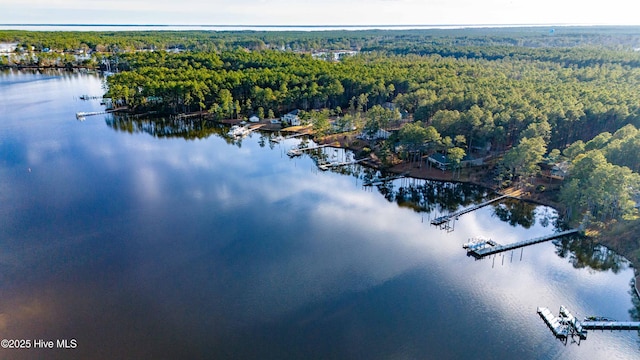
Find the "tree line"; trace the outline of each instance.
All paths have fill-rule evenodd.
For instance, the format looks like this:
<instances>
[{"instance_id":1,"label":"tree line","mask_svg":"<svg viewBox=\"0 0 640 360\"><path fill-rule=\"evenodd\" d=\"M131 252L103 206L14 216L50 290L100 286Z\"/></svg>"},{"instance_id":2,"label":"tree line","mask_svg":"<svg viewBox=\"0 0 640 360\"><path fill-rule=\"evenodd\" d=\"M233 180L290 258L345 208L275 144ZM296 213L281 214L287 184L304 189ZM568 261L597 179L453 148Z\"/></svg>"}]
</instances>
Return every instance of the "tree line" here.
<instances>
[{"instance_id":1,"label":"tree line","mask_svg":"<svg viewBox=\"0 0 640 360\"><path fill-rule=\"evenodd\" d=\"M328 113L339 116L344 125L357 125L370 134L395 124L402 113L408 123L391 139L410 160L438 150L447 154L455 165L467 154L479 148L502 151L503 155L498 171L499 181L527 183L539 173L539 164L545 159L568 160L573 166L562 192L571 217L589 215L602 220L631 216L634 203L632 193L638 189L637 138L629 135L640 126L640 52L640 39L636 28L595 28L530 29L480 29L446 30L291 32L167 32L63 33L0 31L0 41L17 42L21 47L73 49L84 48L104 56L118 73L107 78L108 96L138 112L153 110L169 113L205 111L215 118L241 118L256 114L271 117L280 116L294 109L304 110L318 132L328 131ZM310 55L309 50L351 49L360 51L358 55L335 61L318 60ZM396 151L392 145L384 145L381 152ZM597 181L587 178L595 174L600 176ZM177 54L163 49L180 50ZM620 193L626 189L630 196Z\"/></svg>"}]
</instances>

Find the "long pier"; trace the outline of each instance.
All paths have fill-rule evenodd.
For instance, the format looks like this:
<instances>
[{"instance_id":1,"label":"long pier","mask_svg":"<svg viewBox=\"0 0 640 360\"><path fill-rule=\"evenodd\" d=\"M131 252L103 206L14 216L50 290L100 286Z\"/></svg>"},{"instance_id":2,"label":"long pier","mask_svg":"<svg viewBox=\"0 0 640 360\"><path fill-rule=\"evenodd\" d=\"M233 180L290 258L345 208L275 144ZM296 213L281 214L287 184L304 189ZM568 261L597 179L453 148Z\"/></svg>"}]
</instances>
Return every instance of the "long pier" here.
<instances>
[{"instance_id":1,"label":"long pier","mask_svg":"<svg viewBox=\"0 0 640 360\"><path fill-rule=\"evenodd\" d=\"M566 307L560 306L559 316L555 317L548 308L540 307L536 310L540 316L551 330L555 337L560 339L565 340L570 336L578 336L580 340L585 340L587 336L587 330L640 330L640 322L605 320L601 321L587 320L580 321L576 319Z\"/></svg>"},{"instance_id":2,"label":"long pier","mask_svg":"<svg viewBox=\"0 0 640 360\"><path fill-rule=\"evenodd\" d=\"M79 97L80 100L94 100L103 99L103 96L92 96L84 94Z\"/></svg>"},{"instance_id":3,"label":"long pier","mask_svg":"<svg viewBox=\"0 0 640 360\"><path fill-rule=\"evenodd\" d=\"M630 322L608 321L582 321L581 324L583 329L588 330L640 330L640 322Z\"/></svg>"},{"instance_id":4,"label":"long pier","mask_svg":"<svg viewBox=\"0 0 640 360\"><path fill-rule=\"evenodd\" d=\"M290 157L302 155L301 154L305 151L307 151L314 150L330 146L328 145L317 145L319 146L315 146L303 148L298 148L290 149L287 153Z\"/></svg>"},{"instance_id":5,"label":"long pier","mask_svg":"<svg viewBox=\"0 0 640 360\"><path fill-rule=\"evenodd\" d=\"M342 162L334 162L317 165L322 170L327 170L330 168L338 167L356 164L362 161L364 161L364 159L361 159L357 160Z\"/></svg>"},{"instance_id":6,"label":"long pier","mask_svg":"<svg viewBox=\"0 0 640 360\"><path fill-rule=\"evenodd\" d=\"M76 118L81 121L85 120L86 117L89 116L99 115L111 113L119 110L117 109L110 109L112 110L108 110L93 112L77 112L76 114Z\"/></svg>"},{"instance_id":7,"label":"long pier","mask_svg":"<svg viewBox=\"0 0 640 360\"><path fill-rule=\"evenodd\" d=\"M453 219L465 214L486 206L490 204L501 200L505 198L511 196L505 194L477 205L467 208L458 211L453 213L436 218L431 220L431 225L441 225Z\"/></svg>"},{"instance_id":8,"label":"long pier","mask_svg":"<svg viewBox=\"0 0 640 360\"><path fill-rule=\"evenodd\" d=\"M383 178L374 179L363 183L363 186L370 186L379 185L384 183L390 181L403 178L406 177L406 174L398 174L400 175L396 175Z\"/></svg>"},{"instance_id":9,"label":"long pier","mask_svg":"<svg viewBox=\"0 0 640 360\"><path fill-rule=\"evenodd\" d=\"M467 249L469 254L479 259L480 258L490 255L515 249L526 246L548 241L554 239L579 232L579 229L572 229L539 237L526 240L514 243L505 245L500 245L494 242L495 245L488 244L488 246Z\"/></svg>"}]
</instances>

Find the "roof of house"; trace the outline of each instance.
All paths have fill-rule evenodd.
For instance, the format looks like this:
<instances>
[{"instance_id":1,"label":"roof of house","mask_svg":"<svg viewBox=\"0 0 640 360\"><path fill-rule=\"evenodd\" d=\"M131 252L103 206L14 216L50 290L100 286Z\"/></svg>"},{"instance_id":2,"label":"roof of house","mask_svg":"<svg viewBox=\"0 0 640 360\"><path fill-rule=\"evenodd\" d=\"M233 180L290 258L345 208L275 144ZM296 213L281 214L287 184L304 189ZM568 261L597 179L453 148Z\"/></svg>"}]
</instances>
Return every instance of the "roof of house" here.
<instances>
[{"instance_id":1,"label":"roof of house","mask_svg":"<svg viewBox=\"0 0 640 360\"><path fill-rule=\"evenodd\" d=\"M440 153L434 153L429 156L429 158L440 163L445 164L449 164L450 162L447 156L444 155Z\"/></svg>"}]
</instances>

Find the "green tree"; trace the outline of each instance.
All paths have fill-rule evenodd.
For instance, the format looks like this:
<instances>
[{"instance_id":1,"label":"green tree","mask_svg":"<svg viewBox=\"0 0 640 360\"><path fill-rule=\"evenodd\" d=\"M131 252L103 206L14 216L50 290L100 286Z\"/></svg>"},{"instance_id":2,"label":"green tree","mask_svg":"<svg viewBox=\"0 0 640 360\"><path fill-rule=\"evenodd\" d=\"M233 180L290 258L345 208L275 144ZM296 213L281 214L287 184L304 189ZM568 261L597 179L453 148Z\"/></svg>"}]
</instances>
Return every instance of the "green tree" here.
<instances>
[{"instance_id":1,"label":"green tree","mask_svg":"<svg viewBox=\"0 0 640 360\"><path fill-rule=\"evenodd\" d=\"M447 153L449 161L451 162L453 171L452 173L452 177L455 178L456 173L456 169L458 172L458 177L460 176L461 166L461 162L466 155L465 150L459 147L454 147L449 149Z\"/></svg>"},{"instance_id":2,"label":"green tree","mask_svg":"<svg viewBox=\"0 0 640 360\"><path fill-rule=\"evenodd\" d=\"M231 93L228 89L223 89L218 92L218 101L220 109L224 117L231 118L233 113L234 107L234 101L233 97Z\"/></svg>"},{"instance_id":3,"label":"green tree","mask_svg":"<svg viewBox=\"0 0 640 360\"><path fill-rule=\"evenodd\" d=\"M503 164L506 169L510 170L510 174L512 174L521 180L524 180L537 174L540 170L538 165L543 159L543 157L546 152L546 145L544 139L541 137L536 137L531 139L525 138L521 139L518 145L514 147L506 153L503 159Z\"/></svg>"},{"instance_id":4,"label":"green tree","mask_svg":"<svg viewBox=\"0 0 640 360\"><path fill-rule=\"evenodd\" d=\"M313 131L316 136L321 137L326 135L330 128L329 115L329 111L325 109L326 110L320 111L313 111L309 113Z\"/></svg>"}]
</instances>

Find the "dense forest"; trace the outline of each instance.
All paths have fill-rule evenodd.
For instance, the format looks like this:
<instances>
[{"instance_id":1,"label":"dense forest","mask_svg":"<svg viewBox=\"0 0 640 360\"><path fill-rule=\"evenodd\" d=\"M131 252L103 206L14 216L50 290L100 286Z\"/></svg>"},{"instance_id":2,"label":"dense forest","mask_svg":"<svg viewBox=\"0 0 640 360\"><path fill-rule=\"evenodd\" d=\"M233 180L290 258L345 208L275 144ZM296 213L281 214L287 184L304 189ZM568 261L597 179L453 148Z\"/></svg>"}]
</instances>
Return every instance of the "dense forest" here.
<instances>
[{"instance_id":1,"label":"dense forest","mask_svg":"<svg viewBox=\"0 0 640 360\"><path fill-rule=\"evenodd\" d=\"M640 32L634 27L564 27L556 28L512 28L492 29L295 32L174 32L124 32L100 33L0 31L0 42L16 43L16 53L2 59L6 66L39 61L54 49L57 57L80 51L93 57L82 60L85 65L107 66L118 73L108 77L108 96L136 112L159 111L173 114L206 110L213 118L245 118L253 114L269 117L280 116L294 109L305 110L317 130L326 130L326 114L337 115L374 134L378 129L397 130L379 151L401 148L408 155L441 152L457 164L467 155L479 149L490 149L499 160L491 171L498 186L515 185L532 188L543 164L568 164L569 171L555 200L562 204L568 219L607 227L616 222L638 229L638 201L640 189L640 90ZM329 53L340 50L358 52L352 57L315 56L320 52ZM67 59L64 64L78 65L77 60Z\"/></svg>"}]
</instances>

